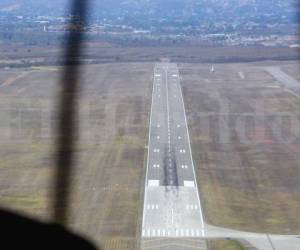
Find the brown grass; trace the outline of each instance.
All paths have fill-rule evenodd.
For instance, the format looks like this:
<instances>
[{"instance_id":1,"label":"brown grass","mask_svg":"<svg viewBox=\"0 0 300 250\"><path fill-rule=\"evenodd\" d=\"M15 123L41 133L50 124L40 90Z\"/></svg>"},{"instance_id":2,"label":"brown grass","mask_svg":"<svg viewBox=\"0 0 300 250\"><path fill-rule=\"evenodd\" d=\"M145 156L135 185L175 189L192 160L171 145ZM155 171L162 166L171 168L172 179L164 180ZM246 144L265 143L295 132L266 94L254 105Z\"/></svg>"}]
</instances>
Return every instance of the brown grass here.
<instances>
[{"instance_id":1,"label":"brown grass","mask_svg":"<svg viewBox=\"0 0 300 250\"><path fill-rule=\"evenodd\" d=\"M147 141L149 108L150 110L152 64L123 64L113 65L90 65L82 69L81 76L81 97L79 105L80 132L76 153L76 163L72 177L71 228L87 236L105 249L136 249L139 221L139 207L141 203L141 192L144 175L145 145ZM21 77L17 77L14 82L1 88L1 117L6 119L0 121L0 139L1 147L0 154L1 160L0 165L1 173L0 180L1 186L0 199L2 206L45 220L50 220L51 208L53 200L53 180L54 131L56 119L53 114L56 103L55 94L59 77L59 71L40 68L33 68L30 74L25 74L20 70ZM24 89L20 95L19 89Z\"/></svg>"},{"instance_id":2,"label":"brown grass","mask_svg":"<svg viewBox=\"0 0 300 250\"><path fill-rule=\"evenodd\" d=\"M298 234L300 230L300 223L298 212L300 208L299 183L300 174L299 149L299 121L300 99L284 89L269 75L260 69L247 64L238 65L217 65L215 74L209 73L210 65L182 65L183 88L190 128L194 158L198 174L198 180L203 201L206 220L212 224L225 227L249 231L278 233L283 234ZM243 72L246 77L243 81L238 75L239 70ZM289 121L294 123L291 128Z\"/></svg>"}]
</instances>

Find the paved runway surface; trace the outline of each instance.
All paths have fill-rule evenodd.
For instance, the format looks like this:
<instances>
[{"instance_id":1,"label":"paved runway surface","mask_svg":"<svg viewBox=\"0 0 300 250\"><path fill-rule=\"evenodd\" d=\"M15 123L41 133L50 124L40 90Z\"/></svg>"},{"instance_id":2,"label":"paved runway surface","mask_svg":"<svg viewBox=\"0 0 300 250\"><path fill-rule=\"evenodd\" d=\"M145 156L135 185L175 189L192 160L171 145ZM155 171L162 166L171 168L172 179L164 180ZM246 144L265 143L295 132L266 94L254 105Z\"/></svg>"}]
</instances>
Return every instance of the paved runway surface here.
<instances>
[{"instance_id":1,"label":"paved runway surface","mask_svg":"<svg viewBox=\"0 0 300 250\"><path fill-rule=\"evenodd\" d=\"M166 63L160 63L155 65L154 76L150 128L149 134L148 157L143 217L142 237L204 237L204 225L192 158L184 105L181 90L179 73L176 64Z\"/></svg>"},{"instance_id":2,"label":"paved runway surface","mask_svg":"<svg viewBox=\"0 0 300 250\"><path fill-rule=\"evenodd\" d=\"M273 235L238 231L209 225L204 223L194 169L184 105L181 89L179 72L176 64L166 63L159 63L155 65L154 74L151 112L149 128L147 171L145 183L145 191L142 228L141 249L185 250L190 249L207 250L206 239L226 238L241 239L248 242L258 250L300 250L300 238L296 235Z\"/></svg>"}]
</instances>

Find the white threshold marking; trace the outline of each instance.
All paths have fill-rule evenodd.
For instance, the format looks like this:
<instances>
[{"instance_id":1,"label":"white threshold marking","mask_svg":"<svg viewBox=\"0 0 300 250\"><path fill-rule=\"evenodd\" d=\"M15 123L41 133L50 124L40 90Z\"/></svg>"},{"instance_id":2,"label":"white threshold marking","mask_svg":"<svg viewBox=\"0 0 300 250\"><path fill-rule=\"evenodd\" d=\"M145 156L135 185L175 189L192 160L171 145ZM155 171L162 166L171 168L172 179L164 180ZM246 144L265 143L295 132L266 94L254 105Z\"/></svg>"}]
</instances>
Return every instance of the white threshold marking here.
<instances>
[{"instance_id":1,"label":"white threshold marking","mask_svg":"<svg viewBox=\"0 0 300 250\"><path fill-rule=\"evenodd\" d=\"M148 186L159 186L159 180L148 180Z\"/></svg>"},{"instance_id":2,"label":"white threshold marking","mask_svg":"<svg viewBox=\"0 0 300 250\"><path fill-rule=\"evenodd\" d=\"M198 208L198 206L196 205L191 204L191 206L189 203L187 206L186 204L186 209L189 210L197 210Z\"/></svg>"},{"instance_id":3,"label":"white threshold marking","mask_svg":"<svg viewBox=\"0 0 300 250\"><path fill-rule=\"evenodd\" d=\"M195 185L194 181L184 181L184 186L187 187L195 187Z\"/></svg>"},{"instance_id":4,"label":"white threshold marking","mask_svg":"<svg viewBox=\"0 0 300 250\"><path fill-rule=\"evenodd\" d=\"M148 204L147 206L147 210L152 210L150 209L154 210L158 210L159 206L158 208L158 204Z\"/></svg>"},{"instance_id":5,"label":"white threshold marking","mask_svg":"<svg viewBox=\"0 0 300 250\"><path fill-rule=\"evenodd\" d=\"M148 204L147 207L148 210L158 210L159 207L158 204Z\"/></svg>"}]
</instances>

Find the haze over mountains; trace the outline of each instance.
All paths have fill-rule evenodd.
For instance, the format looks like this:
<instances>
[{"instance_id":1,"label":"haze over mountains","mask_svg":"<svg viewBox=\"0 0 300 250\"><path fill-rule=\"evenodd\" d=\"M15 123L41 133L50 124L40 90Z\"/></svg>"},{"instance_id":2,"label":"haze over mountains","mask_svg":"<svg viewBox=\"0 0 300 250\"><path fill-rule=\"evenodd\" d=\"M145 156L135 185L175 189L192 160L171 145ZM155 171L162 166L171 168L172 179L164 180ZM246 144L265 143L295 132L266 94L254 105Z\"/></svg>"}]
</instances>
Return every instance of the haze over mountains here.
<instances>
[{"instance_id":1,"label":"haze over mountains","mask_svg":"<svg viewBox=\"0 0 300 250\"><path fill-rule=\"evenodd\" d=\"M298 0L100 0L90 0L93 7L90 13L90 17L98 18L115 19L126 23L133 19L136 21L141 18L140 22L153 21L163 18L168 19L169 23L178 22L189 24L198 24L201 20L224 21L231 21L242 16L245 19L249 19L254 21L269 22L274 22L280 20L283 22L291 22L296 21L297 11L300 5ZM59 16L68 13L68 0L1 0L0 5L0 12L8 14L31 15L52 15Z\"/></svg>"}]
</instances>

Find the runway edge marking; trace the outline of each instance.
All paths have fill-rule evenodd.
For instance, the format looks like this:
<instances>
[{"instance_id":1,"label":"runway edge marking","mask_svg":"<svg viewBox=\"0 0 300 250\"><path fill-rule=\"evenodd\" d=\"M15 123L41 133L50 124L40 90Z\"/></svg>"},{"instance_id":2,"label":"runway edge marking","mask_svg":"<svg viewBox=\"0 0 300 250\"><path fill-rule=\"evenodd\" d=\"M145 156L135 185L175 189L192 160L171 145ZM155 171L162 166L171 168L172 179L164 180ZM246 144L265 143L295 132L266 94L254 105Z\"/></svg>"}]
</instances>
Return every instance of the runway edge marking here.
<instances>
[{"instance_id":1,"label":"runway edge marking","mask_svg":"<svg viewBox=\"0 0 300 250\"><path fill-rule=\"evenodd\" d=\"M153 75L152 90L151 103L150 114L149 125L148 142L148 148L146 168L145 185L144 197L143 212L143 216L142 229L144 228L145 218L145 210L147 198L147 187L148 177L149 161L151 136L152 118L153 107L154 93L155 83L154 85L155 79L155 75L156 65L155 63Z\"/></svg>"},{"instance_id":2,"label":"runway edge marking","mask_svg":"<svg viewBox=\"0 0 300 250\"><path fill-rule=\"evenodd\" d=\"M190 154L192 165L193 173L195 180L195 186L198 200L198 204L200 208L200 213L202 228L202 237L205 237L205 226L204 221L203 214L200 197L199 195L199 191L197 182L197 178L195 172L194 161L193 161L191 145L190 141L189 130L186 116L186 112L185 105L182 92L181 81L179 76L178 79L180 90L180 94L184 112L184 116L186 125L186 129L187 135L188 143ZM178 76L180 75L179 72L178 66L177 65Z\"/></svg>"}]
</instances>

